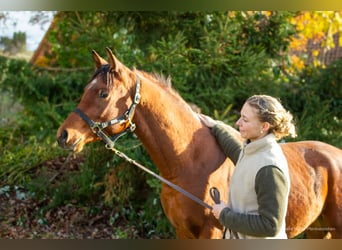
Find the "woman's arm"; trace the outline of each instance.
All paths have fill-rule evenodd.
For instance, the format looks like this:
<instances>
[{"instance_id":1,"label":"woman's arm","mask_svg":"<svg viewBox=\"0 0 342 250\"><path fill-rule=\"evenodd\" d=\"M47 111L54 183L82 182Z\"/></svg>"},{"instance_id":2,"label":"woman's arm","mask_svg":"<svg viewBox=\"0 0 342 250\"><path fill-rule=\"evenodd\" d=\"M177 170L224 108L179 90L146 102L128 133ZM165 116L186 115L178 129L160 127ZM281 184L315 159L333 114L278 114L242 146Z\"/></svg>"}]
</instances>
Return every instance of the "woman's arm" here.
<instances>
[{"instance_id":1,"label":"woman's arm","mask_svg":"<svg viewBox=\"0 0 342 250\"><path fill-rule=\"evenodd\" d=\"M215 120L208 116L199 113L199 117L202 123L211 129L211 133L215 136L216 139L223 151L225 155L231 159L235 165L240 153L243 147L243 139L238 131L232 127L220 121Z\"/></svg>"},{"instance_id":2,"label":"woman's arm","mask_svg":"<svg viewBox=\"0 0 342 250\"><path fill-rule=\"evenodd\" d=\"M286 207L288 196L288 184L282 171L278 168L274 166L266 166L258 171L255 181L255 190L257 195L258 209L258 214L248 214L238 213L233 211L227 207L222 210L219 216L219 220L225 227L229 228L233 231L248 235L259 237L271 237L276 235L280 229L283 220L286 214Z\"/></svg>"},{"instance_id":3,"label":"woman's arm","mask_svg":"<svg viewBox=\"0 0 342 250\"><path fill-rule=\"evenodd\" d=\"M233 162L235 164L237 163L240 153L243 147L243 142L241 136L240 138L240 133L231 127L223 123L219 122L211 129L211 133L215 136L216 139L226 156L230 158Z\"/></svg>"}]
</instances>

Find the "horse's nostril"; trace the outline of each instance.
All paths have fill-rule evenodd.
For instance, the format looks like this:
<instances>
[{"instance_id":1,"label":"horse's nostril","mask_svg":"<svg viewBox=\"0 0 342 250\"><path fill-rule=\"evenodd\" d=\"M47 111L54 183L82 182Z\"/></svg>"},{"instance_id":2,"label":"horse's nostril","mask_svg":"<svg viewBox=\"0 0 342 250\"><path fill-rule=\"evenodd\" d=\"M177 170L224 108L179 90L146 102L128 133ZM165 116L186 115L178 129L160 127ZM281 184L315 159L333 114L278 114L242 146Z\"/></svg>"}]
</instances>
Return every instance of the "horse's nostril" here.
<instances>
[{"instance_id":1,"label":"horse's nostril","mask_svg":"<svg viewBox=\"0 0 342 250\"><path fill-rule=\"evenodd\" d=\"M63 130L62 133L61 137L66 140L68 136L68 134L66 130Z\"/></svg>"},{"instance_id":2,"label":"horse's nostril","mask_svg":"<svg viewBox=\"0 0 342 250\"><path fill-rule=\"evenodd\" d=\"M63 130L61 134L57 140L58 144L63 147L64 146L65 146L68 136L68 134L66 130Z\"/></svg>"}]
</instances>

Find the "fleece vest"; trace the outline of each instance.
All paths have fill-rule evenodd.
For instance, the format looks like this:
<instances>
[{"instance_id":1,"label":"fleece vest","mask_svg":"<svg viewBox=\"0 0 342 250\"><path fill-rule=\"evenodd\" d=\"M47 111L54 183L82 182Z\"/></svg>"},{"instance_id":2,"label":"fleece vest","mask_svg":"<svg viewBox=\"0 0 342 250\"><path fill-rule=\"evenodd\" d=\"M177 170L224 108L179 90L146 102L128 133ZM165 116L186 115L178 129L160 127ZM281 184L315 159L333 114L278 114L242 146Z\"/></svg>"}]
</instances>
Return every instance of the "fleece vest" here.
<instances>
[{"instance_id":1,"label":"fleece vest","mask_svg":"<svg viewBox=\"0 0 342 250\"><path fill-rule=\"evenodd\" d=\"M287 161L280 146L276 141L275 137L272 133L263 138L246 144L241 152L233 174L230 182L229 191L229 206L233 211L241 213L258 214L258 207L257 198L255 190L255 181L258 171L263 167L272 165L278 167L284 174L290 186L290 181ZM287 238L286 231L285 216L284 218L281 229L276 236L271 238ZM254 237L237 233L239 238L254 238ZM235 238L231 235L226 235L226 238ZM229 234L229 230L227 230L227 234ZM289 191L288 189L287 196Z\"/></svg>"}]
</instances>

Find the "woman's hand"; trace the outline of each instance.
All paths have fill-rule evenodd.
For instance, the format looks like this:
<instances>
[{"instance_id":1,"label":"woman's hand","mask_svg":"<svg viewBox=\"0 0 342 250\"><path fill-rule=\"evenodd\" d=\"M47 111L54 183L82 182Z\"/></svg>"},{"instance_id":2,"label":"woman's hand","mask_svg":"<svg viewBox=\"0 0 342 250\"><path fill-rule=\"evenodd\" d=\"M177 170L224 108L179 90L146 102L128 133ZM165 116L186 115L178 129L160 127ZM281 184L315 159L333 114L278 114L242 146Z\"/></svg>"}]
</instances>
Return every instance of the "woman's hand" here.
<instances>
[{"instance_id":1,"label":"woman's hand","mask_svg":"<svg viewBox=\"0 0 342 250\"><path fill-rule=\"evenodd\" d=\"M226 205L225 203L221 201L219 204L214 204L212 207L212 212L216 219L219 219L221 211L225 208L227 207L227 203Z\"/></svg>"},{"instance_id":2,"label":"woman's hand","mask_svg":"<svg viewBox=\"0 0 342 250\"><path fill-rule=\"evenodd\" d=\"M206 126L210 128L214 127L214 126L219 122L210 117L206 115L202 114L198 114L198 116L201 122Z\"/></svg>"}]
</instances>

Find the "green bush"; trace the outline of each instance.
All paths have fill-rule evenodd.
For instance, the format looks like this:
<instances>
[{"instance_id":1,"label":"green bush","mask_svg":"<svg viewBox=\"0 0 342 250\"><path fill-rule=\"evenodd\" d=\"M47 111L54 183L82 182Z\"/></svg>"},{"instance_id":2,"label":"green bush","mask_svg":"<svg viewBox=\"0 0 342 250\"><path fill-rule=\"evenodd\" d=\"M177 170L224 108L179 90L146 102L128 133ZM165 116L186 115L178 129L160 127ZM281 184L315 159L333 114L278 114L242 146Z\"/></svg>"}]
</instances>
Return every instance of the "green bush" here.
<instances>
[{"instance_id":1,"label":"green bush","mask_svg":"<svg viewBox=\"0 0 342 250\"><path fill-rule=\"evenodd\" d=\"M297 79L293 79L289 84L284 84L282 97L287 106L291 109L295 116L298 129L298 138L295 140L318 140L326 142L336 146L342 148L342 143L340 139L342 135L342 73L342 58L325 68L321 68L307 67Z\"/></svg>"},{"instance_id":2,"label":"green bush","mask_svg":"<svg viewBox=\"0 0 342 250\"><path fill-rule=\"evenodd\" d=\"M67 175L59 173L61 180L57 181L50 181L53 177L44 163L60 157L68 157L68 152L58 148L55 139L56 129L62 121L75 106L91 73L77 72L69 73L63 72L58 74L37 68L23 61L0 57L1 62L2 80L0 84L2 95L9 93L17 98L13 102L21 104L22 109L16 110L11 121L1 124L0 141L0 176L1 182L13 186L19 186L38 199L45 200L46 209L51 209L71 203L92 207L98 204L105 204L115 207L118 215L125 216L120 211L125 207L131 207L132 214L136 213L137 218L143 226L147 237L156 237L152 235L165 235L172 234L172 228L163 213L159 201L160 182L151 187L146 179L153 178L146 175L139 170L115 156L113 152L107 151L101 142L87 146L82 154L86 156L80 170L75 172L71 171ZM120 148L127 151L133 151L132 157L142 160L142 163L156 171L140 142L128 136L116 145ZM159 218L157 227L148 224L146 218ZM108 185L106 179L114 169L115 182ZM145 197L135 190L145 190ZM149 207L150 211L140 212L145 206ZM153 201L154 205L144 204ZM18 76L17 71L23 72Z\"/></svg>"}]
</instances>

